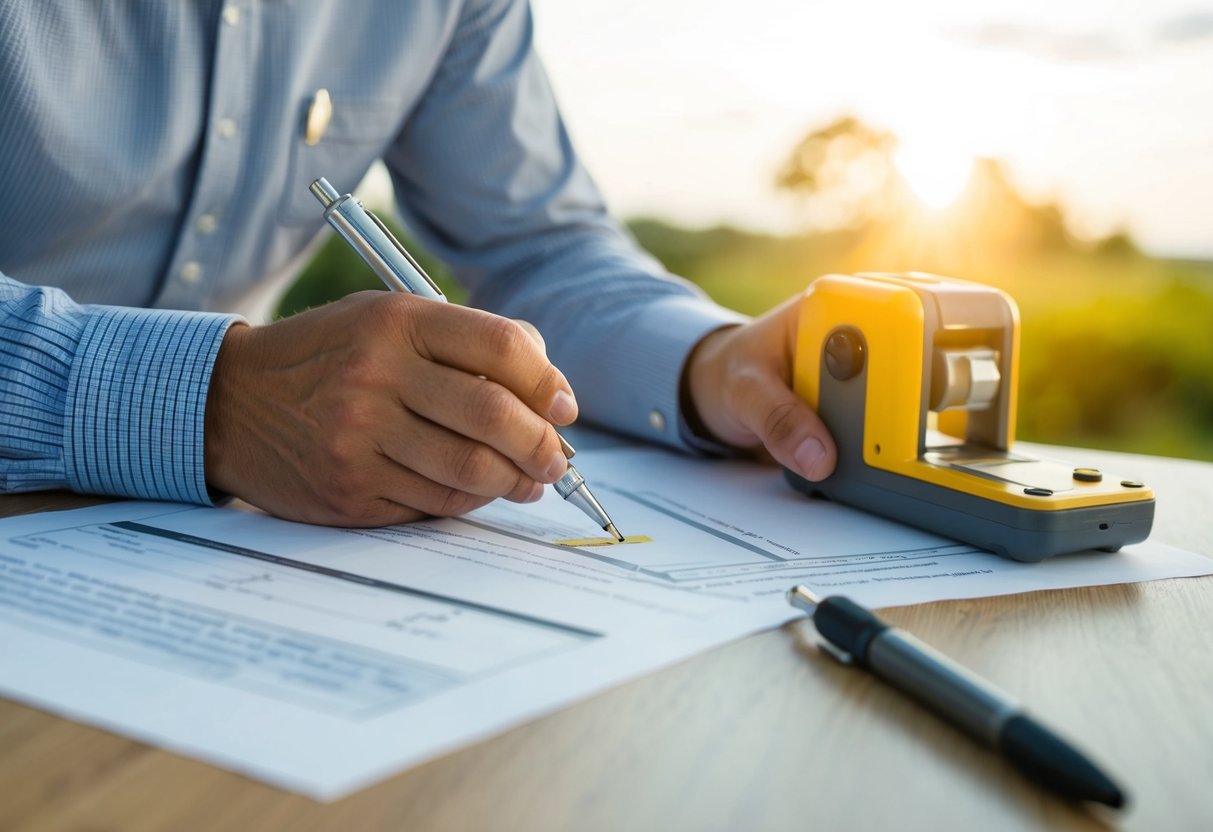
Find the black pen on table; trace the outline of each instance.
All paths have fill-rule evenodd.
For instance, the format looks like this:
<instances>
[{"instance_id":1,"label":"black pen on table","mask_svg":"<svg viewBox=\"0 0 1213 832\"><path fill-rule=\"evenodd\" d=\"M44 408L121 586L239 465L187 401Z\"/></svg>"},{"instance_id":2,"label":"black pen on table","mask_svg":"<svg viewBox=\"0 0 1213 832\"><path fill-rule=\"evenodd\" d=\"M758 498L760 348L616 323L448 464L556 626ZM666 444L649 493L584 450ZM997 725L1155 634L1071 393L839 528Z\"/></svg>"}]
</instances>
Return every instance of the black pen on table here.
<instances>
[{"instance_id":1,"label":"black pen on table","mask_svg":"<svg viewBox=\"0 0 1213 832\"><path fill-rule=\"evenodd\" d=\"M804 586L795 586L786 593L788 602L806 613L813 621L827 651L845 664L853 663L868 670L931 708L983 743L997 750L1026 776L1068 798L1092 801L1120 809L1127 800L1121 789L1082 754L1025 713L1020 705L993 685L907 633L884 623L875 614L843 596L819 598Z\"/></svg>"},{"instance_id":2,"label":"black pen on table","mask_svg":"<svg viewBox=\"0 0 1213 832\"><path fill-rule=\"evenodd\" d=\"M350 194L340 195L325 178L318 178L309 188L323 207L325 218L344 240L352 247L391 290L406 292L446 303L446 296L419 264L396 239L385 225ZM563 499L576 506L591 519L620 542L624 539L571 462L565 473L553 486ZM558 434L566 459L571 459L576 450Z\"/></svg>"}]
</instances>

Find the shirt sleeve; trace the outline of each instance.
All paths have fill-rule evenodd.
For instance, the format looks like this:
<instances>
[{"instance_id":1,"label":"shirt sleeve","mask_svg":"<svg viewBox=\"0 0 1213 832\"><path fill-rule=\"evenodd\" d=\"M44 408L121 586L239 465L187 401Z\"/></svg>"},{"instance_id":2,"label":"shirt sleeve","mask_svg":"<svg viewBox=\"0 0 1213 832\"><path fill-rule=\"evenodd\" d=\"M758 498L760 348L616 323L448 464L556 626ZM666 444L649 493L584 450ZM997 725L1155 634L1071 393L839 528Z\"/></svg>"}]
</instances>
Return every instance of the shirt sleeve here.
<instances>
[{"instance_id":1,"label":"shirt sleeve","mask_svg":"<svg viewBox=\"0 0 1213 832\"><path fill-rule=\"evenodd\" d=\"M4 493L59 488L94 494L211 504L205 482L203 446L205 406L210 374L224 335L237 316L76 304L61 290L26 286L0 274L0 490Z\"/></svg>"},{"instance_id":2,"label":"shirt sleeve","mask_svg":"<svg viewBox=\"0 0 1213 832\"><path fill-rule=\"evenodd\" d=\"M468 4L432 83L385 157L405 220L426 245L449 264L469 292L472 303L502 315L529 320L544 334L550 356L573 384L583 419L616 430L683 448L703 447L691 435L679 405L679 382L690 349L707 333L745 318L712 303L693 285L669 274L639 247L609 214L594 183L576 157L546 77L533 48L530 10L523 0L486 0Z\"/></svg>"}]
</instances>

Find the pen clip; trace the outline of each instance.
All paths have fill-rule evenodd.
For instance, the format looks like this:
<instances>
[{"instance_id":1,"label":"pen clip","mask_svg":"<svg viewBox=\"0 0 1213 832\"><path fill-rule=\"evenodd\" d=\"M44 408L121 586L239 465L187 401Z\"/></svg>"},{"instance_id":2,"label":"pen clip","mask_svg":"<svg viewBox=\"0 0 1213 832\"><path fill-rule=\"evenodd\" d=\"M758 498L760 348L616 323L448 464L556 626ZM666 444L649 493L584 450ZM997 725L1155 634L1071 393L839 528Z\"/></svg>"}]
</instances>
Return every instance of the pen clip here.
<instances>
[{"instance_id":1,"label":"pen clip","mask_svg":"<svg viewBox=\"0 0 1213 832\"><path fill-rule=\"evenodd\" d=\"M820 637L816 640L818 647L844 666L850 666L854 664L854 657L849 653L828 641L824 637Z\"/></svg>"}]
</instances>

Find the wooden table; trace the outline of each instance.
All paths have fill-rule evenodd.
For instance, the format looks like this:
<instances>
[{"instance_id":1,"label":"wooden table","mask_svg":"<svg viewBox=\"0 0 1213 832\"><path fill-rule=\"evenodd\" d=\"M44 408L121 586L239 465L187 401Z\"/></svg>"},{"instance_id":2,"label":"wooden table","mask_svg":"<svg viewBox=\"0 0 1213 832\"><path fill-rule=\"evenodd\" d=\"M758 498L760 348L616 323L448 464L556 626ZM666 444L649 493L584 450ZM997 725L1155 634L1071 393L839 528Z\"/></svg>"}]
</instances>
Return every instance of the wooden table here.
<instances>
[{"instance_id":1,"label":"wooden table","mask_svg":"<svg viewBox=\"0 0 1213 832\"><path fill-rule=\"evenodd\" d=\"M1068 804L1027 783L1001 759L863 673L842 668L812 646L804 623L732 643L406 773L333 804L321 804L155 748L0 699L0 830L364 830L531 830L1080 829L1113 826L1146 830L1213 829L1213 577L929 604L885 610L885 615L1029 703L1033 711L1084 747L1128 787L1134 804L1118 818ZM1154 539L1207 554L1213 553L1213 464L1050 448L1060 457L1143 479L1159 496ZM0 515L84 505L85 498L58 494L0 498Z\"/></svg>"}]
</instances>

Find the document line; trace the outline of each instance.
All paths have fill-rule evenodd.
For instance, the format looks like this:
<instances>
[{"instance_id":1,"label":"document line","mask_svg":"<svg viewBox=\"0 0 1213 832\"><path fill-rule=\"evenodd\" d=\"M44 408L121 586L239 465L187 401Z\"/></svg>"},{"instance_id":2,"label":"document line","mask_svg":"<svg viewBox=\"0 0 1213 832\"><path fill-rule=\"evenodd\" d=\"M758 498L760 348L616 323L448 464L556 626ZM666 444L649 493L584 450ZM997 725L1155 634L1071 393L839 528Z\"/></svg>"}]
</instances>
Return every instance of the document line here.
<instances>
[{"instance_id":1,"label":"document line","mask_svg":"<svg viewBox=\"0 0 1213 832\"><path fill-rule=\"evenodd\" d=\"M130 521L121 521L110 525L140 534L145 534L250 558L358 584L364 586L472 609L482 612L560 631L585 638L601 638L603 633L502 608L486 605L447 595L440 594L312 563L259 551L227 543Z\"/></svg>"}]
</instances>

